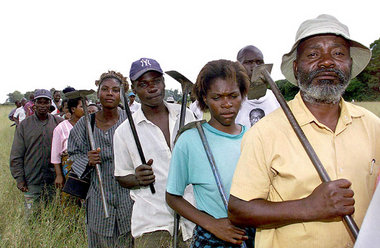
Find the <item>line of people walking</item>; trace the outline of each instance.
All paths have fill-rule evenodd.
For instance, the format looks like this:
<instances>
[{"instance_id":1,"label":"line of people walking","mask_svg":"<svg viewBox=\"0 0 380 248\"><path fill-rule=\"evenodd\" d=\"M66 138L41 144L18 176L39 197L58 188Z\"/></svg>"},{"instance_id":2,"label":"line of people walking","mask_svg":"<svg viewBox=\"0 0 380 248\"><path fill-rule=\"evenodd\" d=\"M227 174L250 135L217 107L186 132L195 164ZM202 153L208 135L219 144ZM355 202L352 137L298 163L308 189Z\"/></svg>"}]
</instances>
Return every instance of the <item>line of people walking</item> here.
<instances>
[{"instance_id":1,"label":"line of people walking","mask_svg":"<svg viewBox=\"0 0 380 248\"><path fill-rule=\"evenodd\" d=\"M40 198L49 200L56 188L63 188L70 172L75 173L79 180L88 179L88 192L83 200L89 247L322 247L353 247L354 241L342 220L343 216L350 215L360 226L374 191L380 168L380 119L367 110L344 101L342 96L351 79L358 75L367 65L372 54L367 47L350 38L347 27L331 15L322 15L301 23L291 51L283 56L281 70L288 81L300 88L300 92L288 105L319 157L331 178L331 182L322 182L298 139L272 91L265 86L256 87L252 81L258 67L264 64L264 55L257 47L250 45L242 48L237 54L237 62L221 59L208 62L201 70L192 89L193 104L191 109L165 101L165 74L157 60L144 57L133 62L130 69L131 92L127 94L129 86L125 76L115 71L104 72L95 82L100 109L89 116L80 97L67 100L67 120L49 112L50 106L59 104L49 90L36 90L33 100L35 112L19 123L15 133L10 159L10 169L19 189L24 193L27 213ZM202 120L203 112L209 112L209 121ZM68 95L78 92L74 88L65 90ZM119 106L123 101L127 104L125 110ZM146 156L146 163L142 160L141 152ZM181 130L181 115L185 125ZM91 136L96 148L91 148ZM133 113L131 121L128 110ZM135 102L136 95L141 103Z\"/></svg>"}]
</instances>

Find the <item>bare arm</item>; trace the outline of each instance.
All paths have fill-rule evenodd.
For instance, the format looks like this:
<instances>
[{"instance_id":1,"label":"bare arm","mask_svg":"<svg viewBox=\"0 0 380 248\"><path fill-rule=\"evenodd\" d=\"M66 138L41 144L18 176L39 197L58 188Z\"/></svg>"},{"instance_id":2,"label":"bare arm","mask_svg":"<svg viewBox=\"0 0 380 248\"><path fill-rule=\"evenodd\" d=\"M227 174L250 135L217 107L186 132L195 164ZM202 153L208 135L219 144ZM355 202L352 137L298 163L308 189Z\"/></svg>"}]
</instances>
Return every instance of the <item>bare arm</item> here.
<instances>
[{"instance_id":1,"label":"bare arm","mask_svg":"<svg viewBox=\"0 0 380 248\"><path fill-rule=\"evenodd\" d=\"M135 174L131 174L126 176L116 176L116 178L119 183L122 187L131 189L133 188L137 188L143 186L147 186L155 181L155 176L152 169L153 160L151 159L146 163L148 164L143 164L139 166L135 169Z\"/></svg>"},{"instance_id":2,"label":"bare arm","mask_svg":"<svg viewBox=\"0 0 380 248\"><path fill-rule=\"evenodd\" d=\"M215 235L217 237L225 241L229 242L233 244L241 244L243 241L249 239L246 235L244 230L233 225L227 218L217 219L197 209L181 196L173 195L167 192L166 193L166 201L170 207L180 214L180 215L193 222Z\"/></svg>"},{"instance_id":3,"label":"bare arm","mask_svg":"<svg viewBox=\"0 0 380 248\"><path fill-rule=\"evenodd\" d=\"M320 184L308 197L298 200L279 202L272 202L262 199L254 199L250 201L245 201L231 195L229 202L229 218L233 224L244 226L253 226L261 228L272 228L294 223L313 221L320 220L325 220L352 214L354 211L354 206L353 191L349 188L351 184L348 180L340 179L335 181Z\"/></svg>"},{"instance_id":4,"label":"bare arm","mask_svg":"<svg viewBox=\"0 0 380 248\"><path fill-rule=\"evenodd\" d=\"M131 189L134 188L138 188L140 186L138 181L135 175L133 174L125 176L116 176L116 179L120 185L121 186L125 188Z\"/></svg>"},{"instance_id":5,"label":"bare arm","mask_svg":"<svg viewBox=\"0 0 380 248\"><path fill-rule=\"evenodd\" d=\"M58 188L63 188L65 181L65 179L63 175L62 168L61 164L54 164L55 174L56 172L55 187Z\"/></svg>"},{"instance_id":6,"label":"bare arm","mask_svg":"<svg viewBox=\"0 0 380 248\"><path fill-rule=\"evenodd\" d=\"M13 119L17 126L19 125L19 118L17 117L18 118L14 117L13 118Z\"/></svg>"}]
</instances>

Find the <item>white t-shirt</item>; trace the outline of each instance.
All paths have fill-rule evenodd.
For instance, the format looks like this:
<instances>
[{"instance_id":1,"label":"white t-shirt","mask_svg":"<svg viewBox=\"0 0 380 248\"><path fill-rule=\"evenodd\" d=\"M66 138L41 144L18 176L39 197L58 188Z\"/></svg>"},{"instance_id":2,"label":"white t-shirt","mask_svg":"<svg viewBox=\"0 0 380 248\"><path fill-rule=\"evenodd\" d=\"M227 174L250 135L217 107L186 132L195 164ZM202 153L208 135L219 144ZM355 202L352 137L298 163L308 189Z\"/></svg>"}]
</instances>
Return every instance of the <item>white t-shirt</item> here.
<instances>
[{"instance_id":1,"label":"white t-shirt","mask_svg":"<svg viewBox=\"0 0 380 248\"><path fill-rule=\"evenodd\" d=\"M242 103L241 108L236 118L235 122L239 124L244 125L248 129L259 120L263 117L267 115L276 109L280 106L272 91L267 88L266 94L262 97L258 99L249 100L246 98Z\"/></svg>"},{"instance_id":2,"label":"white t-shirt","mask_svg":"<svg viewBox=\"0 0 380 248\"><path fill-rule=\"evenodd\" d=\"M59 110L55 102L54 101L53 99L51 103L55 108L55 110L50 113L53 115L55 115L59 113ZM62 104L62 99L58 102L61 104Z\"/></svg>"},{"instance_id":3,"label":"white t-shirt","mask_svg":"<svg viewBox=\"0 0 380 248\"><path fill-rule=\"evenodd\" d=\"M17 108L13 116L13 117L18 118L20 124L26 117L26 114L23 106L22 106L18 108Z\"/></svg>"},{"instance_id":4,"label":"white t-shirt","mask_svg":"<svg viewBox=\"0 0 380 248\"><path fill-rule=\"evenodd\" d=\"M146 161L153 159L152 169L155 175L155 181L154 185L156 193L152 194L149 187L142 187L138 189L130 189L130 197L135 201L133 207L131 223L131 228L132 236L136 238L141 236L146 233L162 230L166 230L173 236L174 218L174 212L167 204L165 200L166 189L166 185L174 141L179 127L180 111L181 106L178 104L165 103L169 113L169 127L171 143L169 147L160 128L148 120L145 116L141 108L133 114L133 118ZM128 119L116 129L114 136L114 147L115 176L126 176L131 174L135 174L135 169L142 164L132 133ZM182 217L179 224L184 240L191 238L194 224ZM194 204L192 187L188 187L185 192L184 198ZM186 115L185 124L189 122L194 121L194 117L190 110L187 110Z\"/></svg>"},{"instance_id":5,"label":"white t-shirt","mask_svg":"<svg viewBox=\"0 0 380 248\"><path fill-rule=\"evenodd\" d=\"M190 104L189 109L193 112L196 119L197 120L202 120L203 118L203 112L200 108L197 100L195 101L194 102Z\"/></svg>"}]
</instances>

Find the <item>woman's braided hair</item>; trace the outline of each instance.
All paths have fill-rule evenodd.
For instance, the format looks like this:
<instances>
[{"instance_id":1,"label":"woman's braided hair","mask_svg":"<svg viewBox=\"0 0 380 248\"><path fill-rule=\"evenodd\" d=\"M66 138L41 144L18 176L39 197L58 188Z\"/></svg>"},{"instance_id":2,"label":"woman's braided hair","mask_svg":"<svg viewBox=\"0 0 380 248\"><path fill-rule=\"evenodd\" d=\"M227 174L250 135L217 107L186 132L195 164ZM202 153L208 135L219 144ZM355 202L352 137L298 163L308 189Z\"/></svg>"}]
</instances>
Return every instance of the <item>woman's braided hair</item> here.
<instances>
[{"instance_id":1,"label":"woman's braided hair","mask_svg":"<svg viewBox=\"0 0 380 248\"><path fill-rule=\"evenodd\" d=\"M104 80L108 79L113 78L119 81L121 85L122 83L126 89L126 91L129 87L127 79L127 77L125 77L119 72L111 71L109 71L102 74L101 73L100 79L95 81L95 84L98 88Z\"/></svg>"}]
</instances>

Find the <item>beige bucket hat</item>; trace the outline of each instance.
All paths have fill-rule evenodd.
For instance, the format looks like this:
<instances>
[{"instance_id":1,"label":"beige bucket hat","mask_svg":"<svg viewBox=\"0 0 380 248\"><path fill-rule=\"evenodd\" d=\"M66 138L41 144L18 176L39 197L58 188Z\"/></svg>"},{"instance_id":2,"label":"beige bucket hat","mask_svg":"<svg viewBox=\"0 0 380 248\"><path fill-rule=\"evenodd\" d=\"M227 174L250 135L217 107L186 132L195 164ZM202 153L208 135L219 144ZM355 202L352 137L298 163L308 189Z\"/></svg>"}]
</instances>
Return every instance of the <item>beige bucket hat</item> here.
<instances>
[{"instance_id":1,"label":"beige bucket hat","mask_svg":"<svg viewBox=\"0 0 380 248\"><path fill-rule=\"evenodd\" d=\"M371 58L371 52L369 48L356 41L352 40L350 37L348 27L340 22L334 17L326 14L321 14L317 18L304 21L300 26L297 32L295 42L290 52L282 56L281 70L286 79L293 84L297 86L297 81L294 75L293 68L293 62L296 58L296 49L300 41L305 38L315 35L320 34L332 34L339 35L350 41L351 46L350 49L350 53L353 61L351 75L351 79L357 76L367 65Z\"/></svg>"}]
</instances>

